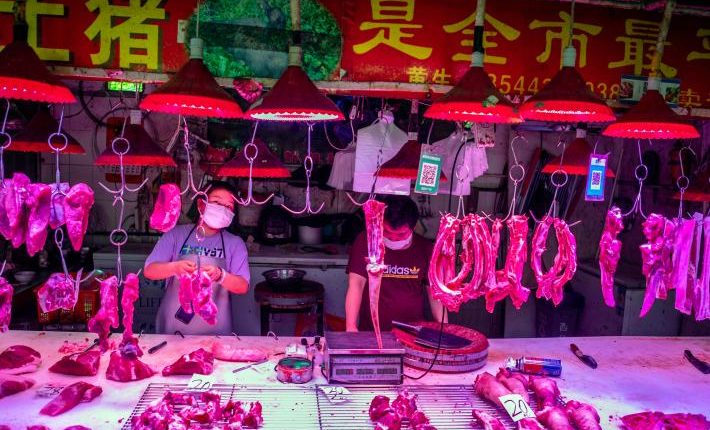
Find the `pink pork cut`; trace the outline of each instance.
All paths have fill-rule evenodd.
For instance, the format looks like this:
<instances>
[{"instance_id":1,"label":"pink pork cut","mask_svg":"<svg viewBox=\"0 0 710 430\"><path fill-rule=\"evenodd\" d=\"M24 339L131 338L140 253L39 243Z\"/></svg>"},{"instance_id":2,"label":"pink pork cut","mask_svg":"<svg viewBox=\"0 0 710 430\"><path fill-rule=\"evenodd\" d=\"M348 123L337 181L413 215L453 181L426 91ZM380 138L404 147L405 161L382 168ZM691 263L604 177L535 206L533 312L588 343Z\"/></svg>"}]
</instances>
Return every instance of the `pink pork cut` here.
<instances>
[{"instance_id":1,"label":"pink pork cut","mask_svg":"<svg viewBox=\"0 0 710 430\"><path fill-rule=\"evenodd\" d=\"M11 319L12 302L14 291L12 285L4 278L0 276L0 333L7 332Z\"/></svg>"},{"instance_id":2,"label":"pink pork cut","mask_svg":"<svg viewBox=\"0 0 710 430\"><path fill-rule=\"evenodd\" d=\"M527 217L523 215L515 215L510 217L506 222L509 234L509 246L503 270L497 271L496 275L498 284L496 288L491 290L486 293L486 310L490 313L494 312L495 302L504 300L506 296L510 296L511 302L517 310L529 299L530 290L522 284L523 269L527 260L527 235L529 230Z\"/></svg>"},{"instance_id":3,"label":"pink pork cut","mask_svg":"<svg viewBox=\"0 0 710 430\"><path fill-rule=\"evenodd\" d=\"M390 399L386 396L380 395L376 395L372 400L369 407L369 416L372 421L376 421L387 412L390 408Z\"/></svg>"},{"instance_id":4,"label":"pink pork cut","mask_svg":"<svg viewBox=\"0 0 710 430\"><path fill-rule=\"evenodd\" d=\"M390 406L393 410L403 418L410 419L413 414L418 410L416 400L417 396L410 393L405 389L398 393L397 397L392 402Z\"/></svg>"},{"instance_id":5,"label":"pink pork cut","mask_svg":"<svg viewBox=\"0 0 710 430\"><path fill-rule=\"evenodd\" d=\"M95 376L98 372L101 355L99 351L88 351L83 353L68 355L62 358L49 369L50 372L69 375L80 376Z\"/></svg>"},{"instance_id":6,"label":"pink pork cut","mask_svg":"<svg viewBox=\"0 0 710 430\"><path fill-rule=\"evenodd\" d=\"M158 195L155 204L153 212L150 218L150 227L155 230L162 232L166 232L174 228L179 219L181 211L181 190L176 184L168 183L160 186Z\"/></svg>"},{"instance_id":7,"label":"pink pork cut","mask_svg":"<svg viewBox=\"0 0 710 430\"><path fill-rule=\"evenodd\" d=\"M99 336L99 344L102 352L107 351L109 346L108 341L108 337L110 333L110 328L118 328L118 280L114 275L100 282L100 299L101 307L94 317L88 321L88 331L95 333Z\"/></svg>"},{"instance_id":8,"label":"pink pork cut","mask_svg":"<svg viewBox=\"0 0 710 430\"><path fill-rule=\"evenodd\" d=\"M649 411L625 416L621 418L622 424L621 428L625 430L706 430L710 429L710 424L704 415L698 414L674 413L676 414L665 414L661 412L651 412Z\"/></svg>"},{"instance_id":9,"label":"pink pork cut","mask_svg":"<svg viewBox=\"0 0 710 430\"><path fill-rule=\"evenodd\" d=\"M62 309L70 311L74 309L78 298L79 289L77 280L74 280L62 273L53 273L49 278L40 288L37 293L38 302L43 312L51 312L55 310Z\"/></svg>"},{"instance_id":10,"label":"pink pork cut","mask_svg":"<svg viewBox=\"0 0 710 430\"><path fill-rule=\"evenodd\" d=\"M60 183L58 188L56 184L51 184L50 187L52 194L50 204L50 216L49 225L51 229L57 229L65 224L66 221L64 211L64 204L65 194L69 191L70 187L68 183Z\"/></svg>"},{"instance_id":11,"label":"pink pork cut","mask_svg":"<svg viewBox=\"0 0 710 430\"><path fill-rule=\"evenodd\" d=\"M642 272L646 279L646 291L641 308L640 317L644 317L651 309L656 299L666 299L668 290L672 288L671 276L672 270L673 239L675 235L676 227L675 223L658 214L650 214L643 224L643 232L648 242L640 246L642 261Z\"/></svg>"},{"instance_id":12,"label":"pink pork cut","mask_svg":"<svg viewBox=\"0 0 710 430\"><path fill-rule=\"evenodd\" d=\"M27 346L21 345L15 345L7 348L0 355L0 374L5 374L18 375L37 371L42 361L41 356L39 352Z\"/></svg>"},{"instance_id":13,"label":"pink pork cut","mask_svg":"<svg viewBox=\"0 0 710 430\"><path fill-rule=\"evenodd\" d=\"M145 379L153 376L155 372L152 368L137 358L127 357L123 356L120 352L116 351L111 353L109 365L106 372L106 379L122 382L130 382Z\"/></svg>"},{"instance_id":14,"label":"pink pork cut","mask_svg":"<svg viewBox=\"0 0 710 430\"><path fill-rule=\"evenodd\" d=\"M620 257L622 245L621 241L616 238L619 233L623 230L624 226L621 212L618 207L612 207L607 214L606 219L599 246L600 253L599 260L602 292L605 304L610 307L615 307L614 288L614 278Z\"/></svg>"},{"instance_id":15,"label":"pink pork cut","mask_svg":"<svg viewBox=\"0 0 710 430\"><path fill-rule=\"evenodd\" d=\"M479 410L474 409L472 413L474 418L478 421L485 430L506 430L505 425L496 417L487 412Z\"/></svg>"},{"instance_id":16,"label":"pink pork cut","mask_svg":"<svg viewBox=\"0 0 710 430\"><path fill-rule=\"evenodd\" d=\"M547 406L536 414L540 423L544 425L547 430L575 430L568 417L566 411L562 408L555 406Z\"/></svg>"},{"instance_id":17,"label":"pink pork cut","mask_svg":"<svg viewBox=\"0 0 710 430\"><path fill-rule=\"evenodd\" d=\"M181 375L189 375L196 374L209 375L213 372L214 358L213 354L201 348L188 354L183 355L174 363L165 367L162 372L162 376Z\"/></svg>"},{"instance_id":18,"label":"pink pork cut","mask_svg":"<svg viewBox=\"0 0 710 430\"><path fill-rule=\"evenodd\" d=\"M689 316L692 312L694 299L694 283L689 284L690 264L691 249L693 244L693 237L696 222L693 218L686 220L680 220L677 227L673 247L671 281L676 290L675 303L675 309Z\"/></svg>"},{"instance_id":19,"label":"pink pork cut","mask_svg":"<svg viewBox=\"0 0 710 430\"><path fill-rule=\"evenodd\" d=\"M239 347L235 342L219 339L221 340L215 340L212 345L212 353L216 359L224 361L237 362L255 362L263 360L267 358L267 354L263 350L255 348L249 348Z\"/></svg>"},{"instance_id":20,"label":"pink pork cut","mask_svg":"<svg viewBox=\"0 0 710 430\"><path fill-rule=\"evenodd\" d=\"M82 402L87 403L92 401L102 393L102 388L85 382L77 382L66 387L60 392L58 396L53 399L40 410L40 414L51 416L56 416L64 413L72 409Z\"/></svg>"},{"instance_id":21,"label":"pink pork cut","mask_svg":"<svg viewBox=\"0 0 710 430\"><path fill-rule=\"evenodd\" d=\"M138 299L140 286L138 276L130 272L126 277L123 284L123 291L121 297L121 305L123 312L122 322L124 327L123 338L124 342L128 339L133 338L133 327L134 309L135 301Z\"/></svg>"},{"instance_id":22,"label":"pink pork cut","mask_svg":"<svg viewBox=\"0 0 710 430\"><path fill-rule=\"evenodd\" d=\"M571 422L572 422L577 430L602 430L600 423L600 418L595 408L591 405L572 400L565 405L565 409Z\"/></svg>"},{"instance_id":23,"label":"pink pork cut","mask_svg":"<svg viewBox=\"0 0 710 430\"><path fill-rule=\"evenodd\" d=\"M544 377L538 377L530 376L530 385L536 397L538 410L541 410L549 406L557 406L560 392L556 382L550 378Z\"/></svg>"},{"instance_id":24,"label":"pink pork cut","mask_svg":"<svg viewBox=\"0 0 710 430\"><path fill-rule=\"evenodd\" d=\"M366 202L363 206L365 217L367 240L368 255L366 261L366 269L368 273L368 285L371 316L375 335L379 349L382 349L382 341L379 317L379 302L381 283L385 266L384 262L385 250L383 235L385 204L376 200L372 199Z\"/></svg>"},{"instance_id":25,"label":"pink pork cut","mask_svg":"<svg viewBox=\"0 0 710 430\"><path fill-rule=\"evenodd\" d=\"M433 297L441 302L449 312L457 312L464 301L464 297L461 289L453 289L449 287L453 286L450 281L456 277L456 236L461 228L461 221L455 216L451 214L445 214L441 217L439 228L430 260L428 278Z\"/></svg>"},{"instance_id":26,"label":"pink pork cut","mask_svg":"<svg viewBox=\"0 0 710 430\"><path fill-rule=\"evenodd\" d=\"M535 418L525 418L517 422L517 430L545 430L541 423Z\"/></svg>"},{"instance_id":27,"label":"pink pork cut","mask_svg":"<svg viewBox=\"0 0 710 430\"><path fill-rule=\"evenodd\" d=\"M32 257L43 248L45 244L48 232L47 227L49 223L51 199L51 189L48 185L39 183L29 184L26 198L27 218L26 240L25 240L27 252Z\"/></svg>"},{"instance_id":28,"label":"pink pork cut","mask_svg":"<svg viewBox=\"0 0 710 430\"><path fill-rule=\"evenodd\" d=\"M32 387L36 383L32 379L21 376L0 373L0 399L26 390Z\"/></svg>"},{"instance_id":29,"label":"pink pork cut","mask_svg":"<svg viewBox=\"0 0 710 430\"><path fill-rule=\"evenodd\" d=\"M695 283L694 294L694 302L693 306L696 320L698 321L710 319L710 216L704 219L703 224L703 228L705 240L703 255L703 259L702 274L699 280Z\"/></svg>"},{"instance_id":30,"label":"pink pork cut","mask_svg":"<svg viewBox=\"0 0 710 430\"><path fill-rule=\"evenodd\" d=\"M474 389L476 394L496 405L502 407L502 404L499 398L502 396L511 394L513 393L500 382L491 374L487 372L483 372L477 376L474 385Z\"/></svg>"},{"instance_id":31,"label":"pink pork cut","mask_svg":"<svg viewBox=\"0 0 710 430\"><path fill-rule=\"evenodd\" d=\"M3 181L2 203L0 201L0 231L15 249L19 247L25 242L27 219L27 210L26 203L28 188L31 182L27 176L19 172L13 174L12 179L7 179Z\"/></svg>"},{"instance_id":32,"label":"pink pork cut","mask_svg":"<svg viewBox=\"0 0 710 430\"><path fill-rule=\"evenodd\" d=\"M556 307L563 301L563 287L573 276L576 271L576 240L565 221L561 219L545 216L537 226L533 235L533 249L531 259L531 266L535 275L538 286L536 297L551 300ZM551 226L555 229L558 245L558 251L555 256L553 264L549 271L545 272L542 266L542 256L546 248L547 237Z\"/></svg>"},{"instance_id":33,"label":"pink pork cut","mask_svg":"<svg viewBox=\"0 0 710 430\"><path fill-rule=\"evenodd\" d=\"M80 251L82 244L88 225L89 214L94 203L94 192L88 185L80 183L73 186L68 192L63 202L67 233L75 251Z\"/></svg>"},{"instance_id":34,"label":"pink pork cut","mask_svg":"<svg viewBox=\"0 0 710 430\"><path fill-rule=\"evenodd\" d=\"M530 401L528 390L529 382L526 377L521 374L512 372L505 368L500 368L496 378L497 380L513 393L521 395L528 404Z\"/></svg>"}]
</instances>

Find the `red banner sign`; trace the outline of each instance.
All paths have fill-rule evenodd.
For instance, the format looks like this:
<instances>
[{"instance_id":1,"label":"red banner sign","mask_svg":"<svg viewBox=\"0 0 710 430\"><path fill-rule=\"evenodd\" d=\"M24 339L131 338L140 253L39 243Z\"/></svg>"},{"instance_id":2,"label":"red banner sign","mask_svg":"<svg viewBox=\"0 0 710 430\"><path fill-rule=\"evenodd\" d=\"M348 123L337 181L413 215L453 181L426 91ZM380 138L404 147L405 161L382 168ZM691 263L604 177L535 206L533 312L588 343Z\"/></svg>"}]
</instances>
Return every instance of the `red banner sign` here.
<instances>
[{"instance_id":1,"label":"red banner sign","mask_svg":"<svg viewBox=\"0 0 710 430\"><path fill-rule=\"evenodd\" d=\"M318 0L303 0L304 8L323 5L332 15L342 34L340 62L326 72L334 80L453 84L468 68L472 47L475 0ZM78 67L173 72L187 60L185 45L177 43L178 21L191 19L196 0L27 0L27 18L30 29L30 41L42 59L60 65L70 65ZM536 93L560 67L562 48L566 46L571 22L569 3L537 0L488 1L485 22L485 68L504 94L517 95ZM605 98L617 98L622 74L647 75L659 30L660 14L582 4L576 6L572 41L577 50L577 65L591 88ZM710 64L710 23L701 17L673 16L660 72L666 77L682 80L679 105L685 107L710 106L710 83L705 74ZM10 41L12 1L0 0L0 46ZM244 0L254 3L253 10L262 10L264 4L272 4L277 13L288 17L288 2ZM206 0L205 7L216 4L221 0ZM202 25L207 29L211 24L207 15ZM288 26L288 18L283 18L280 29Z\"/></svg>"}]
</instances>

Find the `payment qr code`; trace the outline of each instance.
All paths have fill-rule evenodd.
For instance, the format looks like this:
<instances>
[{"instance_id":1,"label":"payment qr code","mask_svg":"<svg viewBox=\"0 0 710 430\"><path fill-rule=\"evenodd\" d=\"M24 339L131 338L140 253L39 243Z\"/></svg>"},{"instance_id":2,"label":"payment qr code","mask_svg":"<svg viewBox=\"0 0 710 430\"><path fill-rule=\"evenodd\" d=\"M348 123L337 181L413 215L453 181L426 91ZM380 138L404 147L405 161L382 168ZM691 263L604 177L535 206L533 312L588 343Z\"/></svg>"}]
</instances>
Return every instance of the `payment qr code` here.
<instances>
[{"instance_id":1,"label":"payment qr code","mask_svg":"<svg viewBox=\"0 0 710 430\"><path fill-rule=\"evenodd\" d=\"M436 176L438 171L438 167L436 164L428 163L423 163L421 172L420 181L421 185L428 186L434 186L436 183Z\"/></svg>"},{"instance_id":2,"label":"payment qr code","mask_svg":"<svg viewBox=\"0 0 710 430\"><path fill-rule=\"evenodd\" d=\"M601 172L597 171L593 171L592 174L591 181L591 185L597 187L599 187L601 184Z\"/></svg>"}]
</instances>

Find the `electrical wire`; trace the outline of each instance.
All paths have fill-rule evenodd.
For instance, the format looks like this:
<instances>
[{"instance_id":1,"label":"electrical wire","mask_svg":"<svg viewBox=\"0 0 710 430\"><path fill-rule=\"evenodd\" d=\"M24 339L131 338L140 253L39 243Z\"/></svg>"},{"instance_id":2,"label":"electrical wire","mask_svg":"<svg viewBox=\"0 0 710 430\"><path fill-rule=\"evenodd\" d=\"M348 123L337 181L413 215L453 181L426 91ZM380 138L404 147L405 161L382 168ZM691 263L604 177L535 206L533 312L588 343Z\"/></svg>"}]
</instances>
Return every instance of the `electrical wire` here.
<instances>
[{"instance_id":1,"label":"electrical wire","mask_svg":"<svg viewBox=\"0 0 710 430\"><path fill-rule=\"evenodd\" d=\"M444 326L444 322L447 310L444 307L442 310L442 315L439 330L439 337L437 343L437 347L435 351L435 355L426 371L420 375L416 376L407 375L406 372L403 376L409 379L415 380L419 380L423 378L430 373L433 368L440 353L441 349L441 344L443 336Z\"/></svg>"}]
</instances>

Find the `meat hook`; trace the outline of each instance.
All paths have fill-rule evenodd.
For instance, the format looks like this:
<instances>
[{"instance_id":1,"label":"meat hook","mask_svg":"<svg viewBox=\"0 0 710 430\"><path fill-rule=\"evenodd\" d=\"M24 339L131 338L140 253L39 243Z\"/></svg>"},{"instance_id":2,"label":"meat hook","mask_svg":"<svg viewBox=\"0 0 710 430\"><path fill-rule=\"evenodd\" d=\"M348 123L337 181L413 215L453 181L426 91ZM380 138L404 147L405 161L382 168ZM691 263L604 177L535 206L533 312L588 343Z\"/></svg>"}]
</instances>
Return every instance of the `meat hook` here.
<instances>
[{"instance_id":1,"label":"meat hook","mask_svg":"<svg viewBox=\"0 0 710 430\"><path fill-rule=\"evenodd\" d=\"M295 215L299 215L304 213L311 214L318 214L323 208L326 202L322 202L318 209L313 209L311 202L311 188L310 181L314 163L311 154L311 136L314 123L308 123L307 154L304 160L304 166L306 179L305 200L305 207L299 211L288 208L285 204L280 205L287 211Z\"/></svg>"},{"instance_id":2,"label":"meat hook","mask_svg":"<svg viewBox=\"0 0 710 430\"><path fill-rule=\"evenodd\" d=\"M697 156L695 152L689 145L684 145L679 151L679 159L680 163L681 175L676 181L676 184L679 190L680 197L679 199L678 220L682 220L684 197L684 195L690 183L689 179L686 175L684 167L683 152L685 150L690 151L693 156Z\"/></svg>"},{"instance_id":3,"label":"meat hook","mask_svg":"<svg viewBox=\"0 0 710 430\"><path fill-rule=\"evenodd\" d=\"M253 164L258 155L258 148L254 143L259 121L255 121L254 128L251 140L244 148L243 153L249 164L248 189L246 199L241 199L233 196L234 199L239 205L246 206L252 203L258 205L262 205L266 203L274 197L274 193L272 193L265 199L261 201L254 198L253 193ZM253 156L249 156L249 150L253 150Z\"/></svg>"},{"instance_id":4,"label":"meat hook","mask_svg":"<svg viewBox=\"0 0 710 430\"><path fill-rule=\"evenodd\" d=\"M643 218L647 219L642 206L642 199L643 185L648 176L649 171L647 166L643 163L641 148L641 140L637 139L637 148L639 160L639 163L636 167L634 173L639 185L639 189L631 209L627 213L623 213L621 217L626 217L635 212L640 213ZM648 143L651 143L650 138Z\"/></svg>"},{"instance_id":5,"label":"meat hook","mask_svg":"<svg viewBox=\"0 0 710 430\"><path fill-rule=\"evenodd\" d=\"M12 143L12 138L6 131L6 126L9 113L10 109L10 103L9 99L5 99L6 104L6 108L3 120L2 126L0 129L0 136L5 139L5 143L0 144L0 187L4 187L4 162L3 158L4 150L8 148Z\"/></svg>"}]
</instances>

